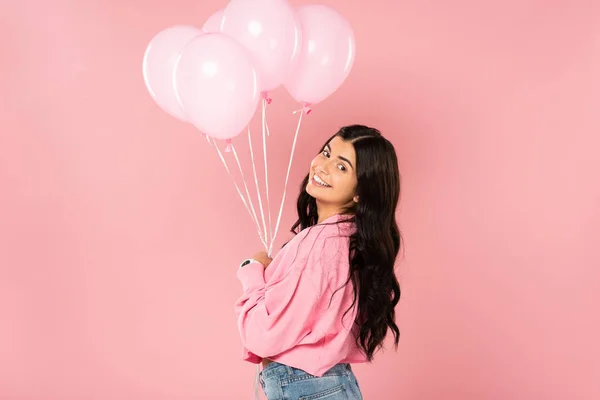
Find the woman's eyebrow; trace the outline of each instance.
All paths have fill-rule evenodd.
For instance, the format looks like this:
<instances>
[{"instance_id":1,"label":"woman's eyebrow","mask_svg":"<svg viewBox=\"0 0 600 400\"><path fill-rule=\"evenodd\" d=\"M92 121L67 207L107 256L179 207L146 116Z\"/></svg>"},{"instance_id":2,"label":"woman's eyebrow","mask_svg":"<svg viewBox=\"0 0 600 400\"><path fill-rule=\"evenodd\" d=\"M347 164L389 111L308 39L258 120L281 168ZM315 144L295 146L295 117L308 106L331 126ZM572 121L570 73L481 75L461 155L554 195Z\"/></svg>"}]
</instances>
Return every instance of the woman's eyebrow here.
<instances>
[{"instance_id":1,"label":"woman's eyebrow","mask_svg":"<svg viewBox=\"0 0 600 400\"><path fill-rule=\"evenodd\" d=\"M354 168L351 162L346 158L342 156L338 156L338 158L347 163L353 168ZM331 146L329 143L327 144L326 144L325 148L329 148L330 151L332 151Z\"/></svg>"}]
</instances>

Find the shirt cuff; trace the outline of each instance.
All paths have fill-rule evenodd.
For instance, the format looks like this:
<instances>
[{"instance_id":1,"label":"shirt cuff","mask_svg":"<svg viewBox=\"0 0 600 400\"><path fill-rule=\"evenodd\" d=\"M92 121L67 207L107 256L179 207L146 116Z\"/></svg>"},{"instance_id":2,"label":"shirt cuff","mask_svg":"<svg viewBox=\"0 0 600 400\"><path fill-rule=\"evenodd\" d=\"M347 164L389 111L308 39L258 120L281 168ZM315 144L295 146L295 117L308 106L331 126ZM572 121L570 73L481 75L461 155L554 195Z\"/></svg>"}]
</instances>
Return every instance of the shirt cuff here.
<instances>
[{"instance_id":1,"label":"shirt cuff","mask_svg":"<svg viewBox=\"0 0 600 400\"><path fill-rule=\"evenodd\" d=\"M264 273L264 267L261 263L257 262L252 262L243 267L239 268L238 267L237 276L241 283L244 291L245 292L257 290L262 288L265 286Z\"/></svg>"}]
</instances>

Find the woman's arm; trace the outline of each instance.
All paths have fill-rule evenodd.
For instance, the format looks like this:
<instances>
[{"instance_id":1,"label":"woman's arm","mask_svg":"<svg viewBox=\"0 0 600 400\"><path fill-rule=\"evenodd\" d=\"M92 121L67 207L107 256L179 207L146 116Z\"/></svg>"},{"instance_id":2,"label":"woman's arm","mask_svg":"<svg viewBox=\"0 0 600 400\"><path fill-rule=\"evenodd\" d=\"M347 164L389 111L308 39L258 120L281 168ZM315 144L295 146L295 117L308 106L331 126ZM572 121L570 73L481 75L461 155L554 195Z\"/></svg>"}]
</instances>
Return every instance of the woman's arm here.
<instances>
[{"instance_id":1,"label":"woman's arm","mask_svg":"<svg viewBox=\"0 0 600 400\"><path fill-rule=\"evenodd\" d=\"M277 267L277 272L271 281L265 284L263 266L259 263L252 263L238 269L238 276L244 288L244 295L236 302L236 311L238 315L238 327L243 344L251 352L263 358L273 357L297 345L308 335L312 333L313 321L318 318L321 311L322 293L328 282L325 271L341 263L347 264L347 252L339 252L339 239L333 238L329 239L319 238L319 232L314 232L301 240L297 250L291 247L281 258L277 258L269 268Z\"/></svg>"}]
</instances>

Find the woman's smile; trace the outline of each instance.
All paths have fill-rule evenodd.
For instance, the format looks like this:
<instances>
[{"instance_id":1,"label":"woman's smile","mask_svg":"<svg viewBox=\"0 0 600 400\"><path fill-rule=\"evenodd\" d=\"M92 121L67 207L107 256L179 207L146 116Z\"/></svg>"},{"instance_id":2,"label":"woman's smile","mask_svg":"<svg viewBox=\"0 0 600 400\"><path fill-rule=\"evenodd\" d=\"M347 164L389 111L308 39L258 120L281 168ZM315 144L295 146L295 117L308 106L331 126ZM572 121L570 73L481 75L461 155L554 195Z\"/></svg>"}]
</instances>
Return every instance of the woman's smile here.
<instances>
[{"instance_id":1,"label":"woman's smile","mask_svg":"<svg viewBox=\"0 0 600 400\"><path fill-rule=\"evenodd\" d=\"M331 188L331 186L316 173L313 173L313 176L310 182L319 186L327 188Z\"/></svg>"}]
</instances>

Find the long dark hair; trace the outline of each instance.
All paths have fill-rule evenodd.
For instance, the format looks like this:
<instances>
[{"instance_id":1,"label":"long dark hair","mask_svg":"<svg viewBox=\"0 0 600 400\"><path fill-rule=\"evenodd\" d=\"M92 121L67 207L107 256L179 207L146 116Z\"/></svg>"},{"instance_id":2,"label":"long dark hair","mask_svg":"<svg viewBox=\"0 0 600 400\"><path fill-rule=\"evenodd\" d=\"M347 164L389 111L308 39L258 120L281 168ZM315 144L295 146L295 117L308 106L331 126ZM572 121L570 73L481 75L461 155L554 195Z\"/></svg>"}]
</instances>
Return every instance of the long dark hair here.
<instances>
[{"instance_id":1,"label":"long dark hair","mask_svg":"<svg viewBox=\"0 0 600 400\"><path fill-rule=\"evenodd\" d=\"M393 145L376 129L360 125L353 125L342 128L326 142L328 143L336 136L353 144L356 155L356 166L358 203L343 212L354 215L351 219L356 225L356 233L350 237L350 267L348 283L352 282L354 293L353 303L347 312L356 306L357 344L371 362L374 355L382 346L389 328L394 336L394 344L397 349L400 333L395 321L395 308L400 298L400 287L394 271L395 262L402 244L401 236L396 220L395 215L400 195L400 176L397 157ZM309 175L302 182L297 204L298 218L291 231L295 233L317 224L318 217L316 200L306 192Z\"/></svg>"}]
</instances>

